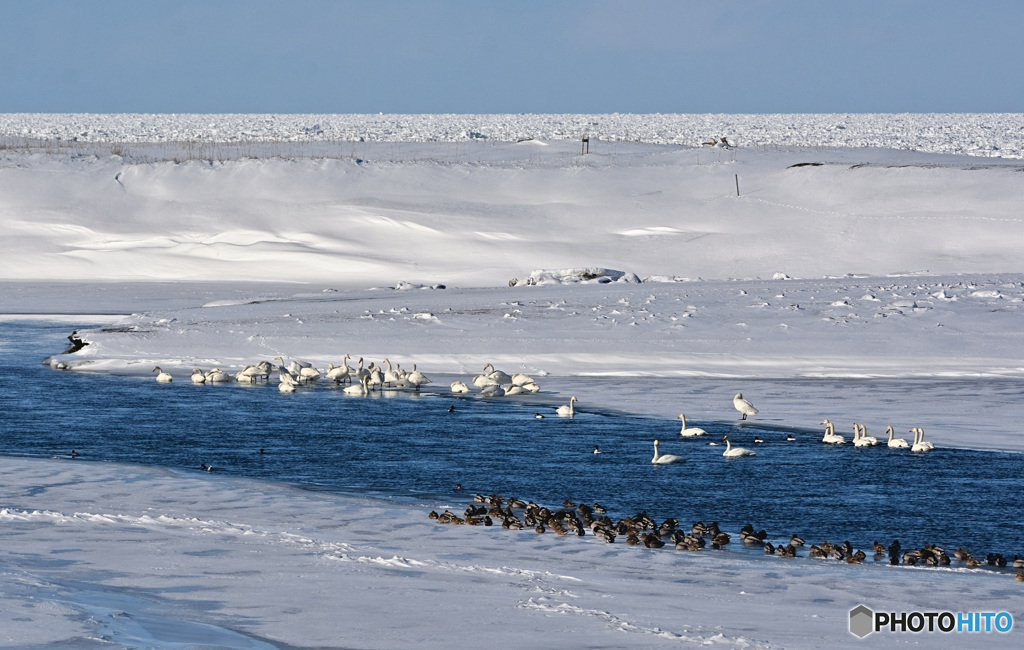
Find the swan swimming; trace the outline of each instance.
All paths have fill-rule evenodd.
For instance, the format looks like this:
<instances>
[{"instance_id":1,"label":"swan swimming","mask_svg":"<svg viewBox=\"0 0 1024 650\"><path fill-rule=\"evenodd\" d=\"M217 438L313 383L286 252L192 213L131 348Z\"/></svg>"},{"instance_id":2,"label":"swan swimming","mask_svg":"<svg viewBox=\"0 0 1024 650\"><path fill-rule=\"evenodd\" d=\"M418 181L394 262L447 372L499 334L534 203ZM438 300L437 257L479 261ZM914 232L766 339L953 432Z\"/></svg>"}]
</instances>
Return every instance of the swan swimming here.
<instances>
[{"instance_id":1,"label":"swan swimming","mask_svg":"<svg viewBox=\"0 0 1024 650\"><path fill-rule=\"evenodd\" d=\"M758 414L758 409L754 407L752 403L742 397L742 393L737 393L733 400L734 406L742 415L741 419L745 421L748 415L754 415Z\"/></svg>"},{"instance_id":2,"label":"swan swimming","mask_svg":"<svg viewBox=\"0 0 1024 650\"><path fill-rule=\"evenodd\" d=\"M191 377L191 382L194 384L204 384L206 381L206 375L198 368L193 370Z\"/></svg>"},{"instance_id":3,"label":"swan swimming","mask_svg":"<svg viewBox=\"0 0 1024 650\"><path fill-rule=\"evenodd\" d=\"M855 433L853 441L853 444L858 447L874 446L878 444L878 442L876 438L866 435L866 426L854 423L854 429Z\"/></svg>"},{"instance_id":4,"label":"swan swimming","mask_svg":"<svg viewBox=\"0 0 1024 650\"><path fill-rule=\"evenodd\" d=\"M909 448L909 445L905 439L899 438L894 438L894 431L892 425L887 426L888 440L887 447L894 448Z\"/></svg>"},{"instance_id":5,"label":"swan swimming","mask_svg":"<svg viewBox=\"0 0 1024 650\"><path fill-rule=\"evenodd\" d=\"M557 407L556 411L557 415L565 417L574 417L574 402L578 401L574 395L570 401L568 405L562 405Z\"/></svg>"},{"instance_id":6,"label":"swan swimming","mask_svg":"<svg viewBox=\"0 0 1024 650\"><path fill-rule=\"evenodd\" d=\"M369 377L368 375L362 377L359 384L353 384L345 387L343 390L344 394L367 396L369 392L368 387Z\"/></svg>"},{"instance_id":7,"label":"swan swimming","mask_svg":"<svg viewBox=\"0 0 1024 650\"><path fill-rule=\"evenodd\" d=\"M171 382L173 378L170 374L164 371L158 366L153 369L153 372L158 372L156 379L157 382L166 383Z\"/></svg>"},{"instance_id":8,"label":"swan swimming","mask_svg":"<svg viewBox=\"0 0 1024 650\"><path fill-rule=\"evenodd\" d=\"M912 452L925 452L933 450L936 447L930 442L924 440L923 429L918 427L910 430L911 432L915 433L914 445L910 448Z\"/></svg>"},{"instance_id":9,"label":"swan swimming","mask_svg":"<svg viewBox=\"0 0 1024 650\"><path fill-rule=\"evenodd\" d=\"M835 433L833 424L827 419L820 423L826 426L825 434L822 439L822 442L828 444L845 444L845 439L841 436Z\"/></svg>"},{"instance_id":10,"label":"swan swimming","mask_svg":"<svg viewBox=\"0 0 1024 650\"><path fill-rule=\"evenodd\" d=\"M655 451L652 460L652 464L668 464L682 462L684 459L680 456L668 454L660 455L658 449L659 441L655 439L654 444Z\"/></svg>"},{"instance_id":11,"label":"swan swimming","mask_svg":"<svg viewBox=\"0 0 1024 650\"><path fill-rule=\"evenodd\" d=\"M679 435L687 437L704 435L707 433L704 429L697 427L693 427L687 428L684 414L680 413L678 417L682 422L682 427Z\"/></svg>"},{"instance_id":12,"label":"swan swimming","mask_svg":"<svg viewBox=\"0 0 1024 650\"><path fill-rule=\"evenodd\" d=\"M739 447L735 448L732 448L728 436L723 436L723 440L725 440L727 444L727 449L722 455L726 457L731 457L752 456L756 455L754 451L744 448Z\"/></svg>"}]
</instances>

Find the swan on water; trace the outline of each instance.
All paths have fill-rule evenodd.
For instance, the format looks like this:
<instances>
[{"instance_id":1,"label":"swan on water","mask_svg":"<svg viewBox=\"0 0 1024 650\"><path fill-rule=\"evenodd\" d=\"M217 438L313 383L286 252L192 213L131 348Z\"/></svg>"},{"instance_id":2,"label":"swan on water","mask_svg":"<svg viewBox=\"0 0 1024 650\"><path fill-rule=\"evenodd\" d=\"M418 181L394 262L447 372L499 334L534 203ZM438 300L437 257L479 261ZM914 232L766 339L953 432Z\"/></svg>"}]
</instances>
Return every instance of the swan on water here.
<instances>
[{"instance_id":1,"label":"swan on water","mask_svg":"<svg viewBox=\"0 0 1024 650\"><path fill-rule=\"evenodd\" d=\"M758 414L758 409L754 407L751 402L743 398L742 393L737 393L733 401L735 409L739 411L742 415L741 419L745 421L748 415L754 415Z\"/></svg>"},{"instance_id":2,"label":"swan on water","mask_svg":"<svg viewBox=\"0 0 1024 650\"><path fill-rule=\"evenodd\" d=\"M887 426L888 440L887 447L894 448L909 448L910 446L905 439L899 438L894 438L894 431L892 425Z\"/></svg>"},{"instance_id":3,"label":"swan on water","mask_svg":"<svg viewBox=\"0 0 1024 650\"><path fill-rule=\"evenodd\" d=\"M214 368L206 373L206 382L223 383L234 381L232 376L218 368Z\"/></svg>"},{"instance_id":4,"label":"swan on water","mask_svg":"<svg viewBox=\"0 0 1024 650\"><path fill-rule=\"evenodd\" d=\"M157 365L152 372L158 372L156 379L157 382L166 383L171 382L173 378L170 374L164 371Z\"/></svg>"},{"instance_id":5,"label":"swan on water","mask_svg":"<svg viewBox=\"0 0 1024 650\"><path fill-rule=\"evenodd\" d=\"M298 380L306 382L315 382L320 378L321 374L319 371L312 367L301 367L298 374Z\"/></svg>"},{"instance_id":6,"label":"swan on water","mask_svg":"<svg viewBox=\"0 0 1024 650\"><path fill-rule=\"evenodd\" d=\"M238 382L244 382L255 383L262 374L261 372L257 367L250 364L236 374L235 377Z\"/></svg>"},{"instance_id":7,"label":"swan on water","mask_svg":"<svg viewBox=\"0 0 1024 650\"><path fill-rule=\"evenodd\" d=\"M835 433L833 424L827 419L821 422L826 427L822 442L828 444L845 444L845 439L841 436Z\"/></svg>"},{"instance_id":8,"label":"swan on water","mask_svg":"<svg viewBox=\"0 0 1024 650\"><path fill-rule=\"evenodd\" d=\"M682 427L679 435L687 437L704 435L707 433L704 429L697 427L687 427L686 424L685 415L681 413L676 417L682 421Z\"/></svg>"},{"instance_id":9,"label":"swan on water","mask_svg":"<svg viewBox=\"0 0 1024 650\"><path fill-rule=\"evenodd\" d=\"M732 448L727 435L722 438L726 441L727 447L722 456L729 457L754 456L755 452L749 449L739 447L735 448Z\"/></svg>"},{"instance_id":10,"label":"swan on water","mask_svg":"<svg viewBox=\"0 0 1024 650\"><path fill-rule=\"evenodd\" d=\"M660 455L658 450L659 440L654 440L654 456L652 460L652 464L669 464L683 461L684 459L680 456L668 454Z\"/></svg>"},{"instance_id":11,"label":"swan on water","mask_svg":"<svg viewBox=\"0 0 1024 650\"><path fill-rule=\"evenodd\" d=\"M469 388L464 382L460 381L455 381L451 383L451 392L456 393L466 393L471 392Z\"/></svg>"},{"instance_id":12,"label":"swan on water","mask_svg":"<svg viewBox=\"0 0 1024 650\"><path fill-rule=\"evenodd\" d=\"M194 384L204 384L206 381L206 375L198 368L193 370L191 377L191 382Z\"/></svg>"},{"instance_id":13,"label":"swan on water","mask_svg":"<svg viewBox=\"0 0 1024 650\"><path fill-rule=\"evenodd\" d=\"M854 435L853 444L858 447L874 446L878 444L878 442L876 438L866 435L866 427L857 423L854 423Z\"/></svg>"},{"instance_id":14,"label":"swan on water","mask_svg":"<svg viewBox=\"0 0 1024 650\"><path fill-rule=\"evenodd\" d=\"M911 451L916 452L924 452L934 450L934 445L929 441L925 441L924 436L923 429L917 427L910 430L913 433L915 433L914 445L911 447Z\"/></svg>"},{"instance_id":15,"label":"swan on water","mask_svg":"<svg viewBox=\"0 0 1024 650\"><path fill-rule=\"evenodd\" d=\"M353 384L345 387L343 390L344 394L367 396L369 392L368 387L369 377L368 375L362 377L359 384Z\"/></svg>"},{"instance_id":16,"label":"swan on water","mask_svg":"<svg viewBox=\"0 0 1024 650\"><path fill-rule=\"evenodd\" d=\"M556 408L556 414L564 417L574 417L574 403L579 400L573 395L568 405L562 405Z\"/></svg>"}]
</instances>

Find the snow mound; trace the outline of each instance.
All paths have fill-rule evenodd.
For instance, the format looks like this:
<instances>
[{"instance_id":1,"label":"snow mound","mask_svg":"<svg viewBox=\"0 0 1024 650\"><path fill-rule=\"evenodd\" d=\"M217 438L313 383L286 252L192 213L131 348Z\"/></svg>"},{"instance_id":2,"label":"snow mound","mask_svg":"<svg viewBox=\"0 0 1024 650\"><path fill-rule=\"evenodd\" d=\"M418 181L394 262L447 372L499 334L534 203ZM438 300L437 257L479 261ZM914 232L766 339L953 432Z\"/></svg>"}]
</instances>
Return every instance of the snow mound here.
<instances>
[{"instance_id":1,"label":"snow mound","mask_svg":"<svg viewBox=\"0 0 1024 650\"><path fill-rule=\"evenodd\" d=\"M515 278L509 281L509 287L522 286L531 286L549 284L572 284L584 282L594 282L599 283L620 282L639 283L641 279L635 274L606 268L592 267L574 268L556 270L535 270L526 278L521 279Z\"/></svg>"}]
</instances>

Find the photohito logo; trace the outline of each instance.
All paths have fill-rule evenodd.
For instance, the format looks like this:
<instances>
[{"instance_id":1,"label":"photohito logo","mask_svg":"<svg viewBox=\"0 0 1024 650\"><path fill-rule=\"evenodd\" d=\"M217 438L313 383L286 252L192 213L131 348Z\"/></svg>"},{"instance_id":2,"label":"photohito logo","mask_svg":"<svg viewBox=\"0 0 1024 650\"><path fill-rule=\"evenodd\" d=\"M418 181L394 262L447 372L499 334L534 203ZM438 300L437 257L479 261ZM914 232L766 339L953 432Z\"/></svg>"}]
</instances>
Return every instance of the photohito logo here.
<instances>
[{"instance_id":1,"label":"photohito logo","mask_svg":"<svg viewBox=\"0 0 1024 650\"><path fill-rule=\"evenodd\" d=\"M849 632L862 639L871 633L886 630L890 632L992 633L1009 633L1013 626L1012 614L1005 612L876 612L861 604L850 610Z\"/></svg>"}]
</instances>

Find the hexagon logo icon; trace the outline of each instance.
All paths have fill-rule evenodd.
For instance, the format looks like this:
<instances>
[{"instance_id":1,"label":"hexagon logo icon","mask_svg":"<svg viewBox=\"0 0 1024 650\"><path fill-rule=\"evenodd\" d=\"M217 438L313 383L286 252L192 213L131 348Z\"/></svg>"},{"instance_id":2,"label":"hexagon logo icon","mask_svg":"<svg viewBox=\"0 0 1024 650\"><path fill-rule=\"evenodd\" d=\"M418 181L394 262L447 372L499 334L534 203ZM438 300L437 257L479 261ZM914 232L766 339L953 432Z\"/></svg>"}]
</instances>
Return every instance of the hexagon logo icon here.
<instances>
[{"instance_id":1,"label":"hexagon logo icon","mask_svg":"<svg viewBox=\"0 0 1024 650\"><path fill-rule=\"evenodd\" d=\"M864 638L873 631L873 622L874 616L872 610L863 605L860 605L850 610L850 632L860 638Z\"/></svg>"}]
</instances>

